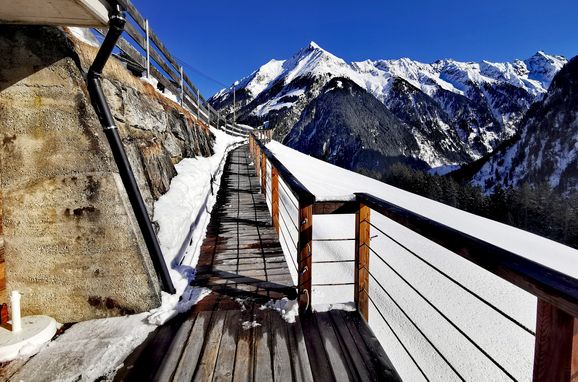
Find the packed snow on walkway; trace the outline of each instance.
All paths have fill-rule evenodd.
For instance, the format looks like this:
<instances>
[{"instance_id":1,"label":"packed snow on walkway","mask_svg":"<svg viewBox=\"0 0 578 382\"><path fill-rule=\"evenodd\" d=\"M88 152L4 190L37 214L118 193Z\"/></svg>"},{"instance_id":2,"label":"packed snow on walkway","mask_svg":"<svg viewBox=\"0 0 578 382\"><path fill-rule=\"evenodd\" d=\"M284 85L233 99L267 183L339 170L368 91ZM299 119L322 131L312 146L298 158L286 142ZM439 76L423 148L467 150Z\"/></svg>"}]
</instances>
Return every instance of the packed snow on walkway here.
<instances>
[{"instance_id":1,"label":"packed snow on walkway","mask_svg":"<svg viewBox=\"0 0 578 382\"><path fill-rule=\"evenodd\" d=\"M530 380L532 374L534 339L537 301L535 297L372 210L370 220L376 228L371 227L371 238L369 294L369 323L403 380L419 381L424 379L422 372L431 380L459 380L458 373L467 380L479 381L511 379L496 364L517 380ZM578 251L545 238L450 207L318 160L273 141L266 146L316 197L318 201L353 200L355 192L366 192L519 255L578 279ZM354 215L315 215L313 221L313 283L312 304L317 311L340 307L332 304L347 303L353 301ZM496 310L470 294L465 288L489 302ZM440 271L452 277L456 283L442 275ZM351 285L329 286L336 283L347 283ZM514 323L503 315L509 316L520 324ZM465 335L460 334L453 325L459 327ZM472 342L488 354L484 354ZM340 263L325 263L336 260Z\"/></svg>"},{"instance_id":2,"label":"packed snow on walkway","mask_svg":"<svg viewBox=\"0 0 578 382\"><path fill-rule=\"evenodd\" d=\"M184 159L175 166L178 175L172 179L169 191L154 204L154 219L159 225L159 241L177 293L172 296L163 292L162 306L150 312L122 317L92 320L75 324L55 340L42 347L38 354L28 360L18 360L12 368L17 370L10 380L19 381L53 380L64 381L80 381L111 380L126 358L153 330L179 312L184 312L208 294L208 290L188 286L194 277L194 270L219 186L220 180L228 152L244 140L210 128L216 138L213 156L206 158L201 157ZM0 378L8 378L0 373Z\"/></svg>"}]
</instances>

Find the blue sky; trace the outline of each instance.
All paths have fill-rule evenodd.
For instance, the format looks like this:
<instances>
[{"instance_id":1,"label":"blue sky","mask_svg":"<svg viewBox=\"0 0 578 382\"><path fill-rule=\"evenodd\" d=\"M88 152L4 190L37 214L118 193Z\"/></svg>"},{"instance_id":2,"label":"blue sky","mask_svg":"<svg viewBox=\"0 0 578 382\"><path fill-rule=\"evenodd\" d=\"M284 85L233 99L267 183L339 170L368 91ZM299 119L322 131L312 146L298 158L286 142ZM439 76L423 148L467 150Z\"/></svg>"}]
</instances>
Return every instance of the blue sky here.
<instances>
[{"instance_id":1,"label":"blue sky","mask_svg":"<svg viewBox=\"0 0 578 382\"><path fill-rule=\"evenodd\" d=\"M578 0L537 1L533 0L490 0L390 1L364 0L350 1L340 0L326 1L302 0L280 1L276 0L260 1L133 0L134 4L149 21L152 28L175 56L187 63L184 69L207 98L223 87L248 74L273 58L282 59L287 58L312 41L346 61L408 57L429 63L440 58L452 58L465 61L491 60L502 61L528 57L538 50L572 57L578 54Z\"/></svg>"}]
</instances>

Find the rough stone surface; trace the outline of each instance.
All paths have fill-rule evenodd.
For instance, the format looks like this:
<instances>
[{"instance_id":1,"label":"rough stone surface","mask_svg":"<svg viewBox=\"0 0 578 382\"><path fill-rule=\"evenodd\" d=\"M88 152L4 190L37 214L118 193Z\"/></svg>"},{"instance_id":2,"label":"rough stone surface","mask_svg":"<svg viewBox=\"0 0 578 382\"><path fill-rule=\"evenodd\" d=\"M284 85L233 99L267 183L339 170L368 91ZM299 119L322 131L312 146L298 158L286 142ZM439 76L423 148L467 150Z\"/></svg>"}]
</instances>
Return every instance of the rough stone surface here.
<instances>
[{"instance_id":1,"label":"rough stone surface","mask_svg":"<svg viewBox=\"0 0 578 382\"><path fill-rule=\"evenodd\" d=\"M150 310L160 304L159 283L104 135L89 100L82 72L85 66L78 54L78 42L71 43L64 31L51 27L0 26L0 221L0 254L4 240L7 291L19 290L25 294L22 301L23 315L47 313L63 323ZM176 171L173 164L186 156L211 154L212 136L207 130L195 126L167 102L163 102L151 89L130 87L113 77L104 81L106 93L118 123L126 150L151 216L154 199L166 192Z\"/></svg>"}]
</instances>

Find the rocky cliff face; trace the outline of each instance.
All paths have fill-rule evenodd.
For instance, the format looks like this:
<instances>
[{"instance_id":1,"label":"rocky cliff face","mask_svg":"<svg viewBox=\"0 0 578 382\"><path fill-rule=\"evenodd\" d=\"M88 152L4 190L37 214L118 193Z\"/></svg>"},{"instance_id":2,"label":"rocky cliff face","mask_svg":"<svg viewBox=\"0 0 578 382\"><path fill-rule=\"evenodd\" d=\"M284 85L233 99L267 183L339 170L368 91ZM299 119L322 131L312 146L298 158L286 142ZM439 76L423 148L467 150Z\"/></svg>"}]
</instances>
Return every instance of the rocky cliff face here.
<instances>
[{"instance_id":1,"label":"rocky cliff face","mask_svg":"<svg viewBox=\"0 0 578 382\"><path fill-rule=\"evenodd\" d=\"M24 293L23 314L49 314L63 323L148 310L160 304L159 284L106 140L91 105L83 76L98 49L73 39L60 29L51 27L0 26L0 182L3 238L4 244L7 290L17 289ZM111 59L105 70L104 88L120 130L124 145L151 215L154 200L167 191L171 179L176 173L173 164L185 157L211 154L213 138L208 129L195 121L186 111L157 93L151 86L133 77L118 61Z\"/></svg>"}]
</instances>

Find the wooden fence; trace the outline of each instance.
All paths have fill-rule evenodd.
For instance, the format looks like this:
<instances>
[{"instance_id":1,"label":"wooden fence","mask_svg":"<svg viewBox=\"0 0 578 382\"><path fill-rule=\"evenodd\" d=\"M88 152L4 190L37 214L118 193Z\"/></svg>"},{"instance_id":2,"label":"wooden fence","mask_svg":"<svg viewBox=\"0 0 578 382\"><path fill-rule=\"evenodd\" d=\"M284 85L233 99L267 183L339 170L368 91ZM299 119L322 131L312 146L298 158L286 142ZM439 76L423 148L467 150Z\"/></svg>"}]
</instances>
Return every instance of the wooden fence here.
<instances>
[{"instance_id":1,"label":"wooden fence","mask_svg":"<svg viewBox=\"0 0 578 382\"><path fill-rule=\"evenodd\" d=\"M230 134L238 136L247 136L249 131L229 121L210 105L190 79L183 67L171 53L152 29L148 20L144 18L130 0L117 0L129 16L124 30L131 39L121 37L116 45L121 53L115 57L125 62L127 68L137 75L143 75L149 78L153 78L158 81L160 89L170 91L178 100L182 106L189 110L191 114L208 126L214 126ZM97 32L102 35L106 35L106 29L96 28Z\"/></svg>"},{"instance_id":2,"label":"wooden fence","mask_svg":"<svg viewBox=\"0 0 578 382\"><path fill-rule=\"evenodd\" d=\"M249 140L250 149L260 178L263 192L270 189L272 221L275 228L279 233L279 178L283 180L298 201L299 214L298 221L299 236L297 250L297 282L300 310L304 312L311 308L312 301L311 291L312 283L312 229L314 216L330 214L356 214L355 224L354 297L359 312L367 321L369 305L373 304L381 315L380 308L373 300L368 287L370 280L379 287L383 288L371 271L370 258L380 261L385 261L371 244L370 229L386 234L371 222L371 214L379 214L396 222L516 286L538 297L536 332L523 328L535 337L533 381L578 381L578 280L520 256L369 194L357 193L354 200L317 202L314 195L279 161L255 134L251 134ZM499 360L493 359L457 326L458 333L462 334L509 377L515 380L503 367ZM269 163L271 188L265 186L267 163ZM475 297L499 311L496 307L469 291ZM428 263L446 277L455 282L451 277ZM500 312L508 320L516 320ZM439 311L445 319L450 320Z\"/></svg>"}]
</instances>

